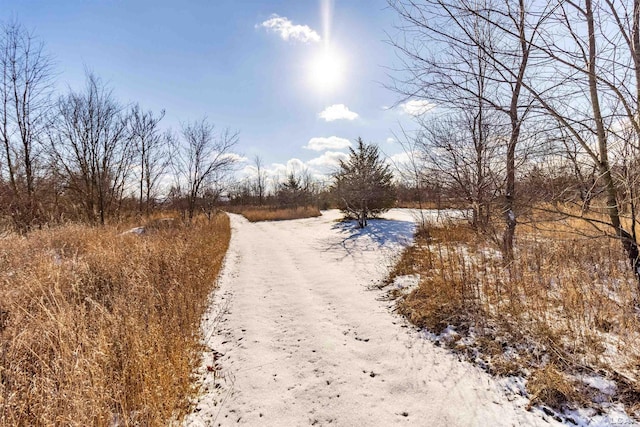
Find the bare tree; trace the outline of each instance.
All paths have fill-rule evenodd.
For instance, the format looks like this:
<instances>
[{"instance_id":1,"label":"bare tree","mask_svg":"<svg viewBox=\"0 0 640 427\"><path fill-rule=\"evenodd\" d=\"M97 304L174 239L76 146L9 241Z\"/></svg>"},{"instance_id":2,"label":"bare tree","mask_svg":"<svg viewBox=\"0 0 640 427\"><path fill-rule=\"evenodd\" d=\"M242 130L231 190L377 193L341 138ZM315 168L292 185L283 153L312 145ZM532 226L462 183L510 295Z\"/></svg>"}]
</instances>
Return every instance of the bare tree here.
<instances>
[{"instance_id":1,"label":"bare tree","mask_svg":"<svg viewBox=\"0 0 640 427\"><path fill-rule=\"evenodd\" d=\"M502 180L500 176L503 170L502 164L496 161L502 148L499 131L491 121L487 112L482 115L479 109L470 107L467 111L462 111L455 115L451 114L444 117L437 117L422 123L422 129L417 138L416 144L423 159L424 168L440 179L448 194L465 202L471 207L472 216L470 220L472 226L479 231L488 232L492 213L492 205L496 202L498 193L502 188Z\"/></svg>"},{"instance_id":2,"label":"bare tree","mask_svg":"<svg viewBox=\"0 0 640 427\"><path fill-rule=\"evenodd\" d=\"M263 161L260 156L256 155L254 158L254 165L256 169L255 188L255 192L258 197L258 202L261 207L264 203L264 199L266 190L267 178L267 174L263 166Z\"/></svg>"},{"instance_id":3,"label":"bare tree","mask_svg":"<svg viewBox=\"0 0 640 427\"><path fill-rule=\"evenodd\" d=\"M417 202L418 206L417 218L416 219L420 230L426 231L428 226L427 220L424 210L426 202L425 195L425 184L429 175L426 168L424 152L422 150L422 140L416 135L412 135L405 129L401 128L401 137L395 134L394 139L399 143L403 150L404 154L402 160L396 161L390 156L389 161L393 164L400 182L396 184L398 200L401 201L401 196L407 189L411 195L402 201Z\"/></svg>"},{"instance_id":4,"label":"bare tree","mask_svg":"<svg viewBox=\"0 0 640 427\"><path fill-rule=\"evenodd\" d=\"M27 227L36 214L35 192L36 188L36 165L46 125L52 87L52 61L44 52L44 45L18 23L11 23L0 27L0 140L4 165L4 174L8 179L13 196L13 216L20 222L22 227Z\"/></svg>"},{"instance_id":5,"label":"bare tree","mask_svg":"<svg viewBox=\"0 0 640 427\"><path fill-rule=\"evenodd\" d=\"M137 154L136 164L138 172L137 176L138 184L138 195L139 213L145 212L148 216L150 207L159 180L169 165L169 152L167 140L160 132L158 125L166 113L163 109L157 117L152 111L143 111L137 103L131 108L129 125L131 137Z\"/></svg>"},{"instance_id":6,"label":"bare tree","mask_svg":"<svg viewBox=\"0 0 640 427\"><path fill-rule=\"evenodd\" d=\"M503 210L505 225L502 241L502 249L506 262L513 258L513 244L517 222L516 201L516 173L518 150L522 143L523 126L532 106L531 98L524 93L523 86L528 71L532 66L530 59L539 28L547 17L546 6L536 11L535 15L528 11L532 6L524 0L484 0L479 2L470 0L451 1L443 0L427 0L423 2L408 0L389 0L390 5L399 15L405 24L401 29L403 38L391 42L405 58L401 71L408 74L409 78L397 77L393 88L408 98L417 98L439 103L442 107L467 109L471 105L475 105L480 123L484 112L491 110L504 115L509 131L505 139L504 197ZM477 129L482 132L483 125Z\"/></svg>"},{"instance_id":7,"label":"bare tree","mask_svg":"<svg viewBox=\"0 0 640 427\"><path fill-rule=\"evenodd\" d=\"M63 173L68 191L74 195L82 205L87 218L92 222L104 224L107 216L119 208L133 156L133 148L128 130L127 117L123 112L123 108L115 101L112 94L94 74L87 73L84 92L71 92L59 100L55 127L50 134L51 152Z\"/></svg>"},{"instance_id":8,"label":"bare tree","mask_svg":"<svg viewBox=\"0 0 640 427\"><path fill-rule=\"evenodd\" d=\"M184 141L174 140L174 153L172 157L172 163L179 185L185 187L186 194L188 219L192 220L199 201L203 195L204 189L215 187L215 183L222 183L239 159L232 151L238 141L238 132L232 132L227 129L216 135L213 125L209 123L207 118L183 124L181 133Z\"/></svg>"}]
</instances>

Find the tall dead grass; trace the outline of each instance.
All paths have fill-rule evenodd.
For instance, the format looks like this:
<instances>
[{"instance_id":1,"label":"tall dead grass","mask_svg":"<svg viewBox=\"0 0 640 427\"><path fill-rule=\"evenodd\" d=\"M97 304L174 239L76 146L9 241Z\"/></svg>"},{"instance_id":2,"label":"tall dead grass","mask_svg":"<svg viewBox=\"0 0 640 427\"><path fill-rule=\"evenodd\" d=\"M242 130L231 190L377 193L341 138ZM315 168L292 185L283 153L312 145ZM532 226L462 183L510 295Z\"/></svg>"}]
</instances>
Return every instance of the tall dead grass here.
<instances>
[{"instance_id":1,"label":"tall dead grass","mask_svg":"<svg viewBox=\"0 0 640 427\"><path fill-rule=\"evenodd\" d=\"M314 206L307 206L295 208L264 207L250 206L239 207L231 208L230 211L243 215L248 220L251 222L268 221L276 221L316 217L321 215L320 210Z\"/></svg>"},{"instance_id":2,"label":"tall dead grass","mask_svg":"<svg viewBox=\"0 0 640 427\"><path fill-rule=\"evenodd\" d=\"M505 266L499 253L490 243L481 240L462 223L430 230L417 236L415 245L403 254L392 275L420 274L419 286L399 301L398 308L409 320L438 334L451 325L460 335L476 338L470 346L468 340L450 340L449 346L468 355L498 375L530 375L530 392L536 403L547 404L556 408L577 403L578 397L598 393L578 380L582 376L596 373L618 381L619 398L632 396L626 400L632 409L638 409L640 390L638 364L640 356L640 323L637 310L637 284L620 245L615 239L584 237L572 233L543 231L521 226L515 259L511 265ZM580 393L567 393L567 383Z\"/></svg>"},{"instance_id":3,"label":"tall dead grass","mask_svg":"<svg viewBox=\"0 0 640 427\"><path fill-rule=\"evenodd\" d=\"M210 221L200 220L189 226L174 222L170 226L150 227L144 235L122 234L114 227L97 228L75 225L31 233L26 237L11 236L3 239L0 250L0 425L165 425L170 419L178 419L189 409L189 399L195 391L192 375L199 363L199 323L223 261L230 236L228 217L220 214Z\"/></svg>"}]
</instances>

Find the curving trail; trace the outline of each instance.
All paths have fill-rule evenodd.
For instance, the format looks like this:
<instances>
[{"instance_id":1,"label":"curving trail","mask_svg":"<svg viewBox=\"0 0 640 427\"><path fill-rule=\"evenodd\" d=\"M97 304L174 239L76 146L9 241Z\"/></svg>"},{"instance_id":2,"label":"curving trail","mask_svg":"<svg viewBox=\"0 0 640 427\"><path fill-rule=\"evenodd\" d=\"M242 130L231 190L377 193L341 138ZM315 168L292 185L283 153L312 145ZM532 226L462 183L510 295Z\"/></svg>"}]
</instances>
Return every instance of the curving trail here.
<instances>
[{"instance_id":1,"label":"curving trail","mask_svg":"<svg viewBox=\"0 0 640 427\"><path fill-rule=\"evenodd\" d=\"M555 421L543 419L540 415L525 411L523 399L507 398L499 384L482 371L435 346L392 312L390 302L383 300L384 293L372 287L383 279L402 246L410 241L413 230L412 218L406 212L392 211L386 217L401 219L390 221L372 221L368 230L361 233L335 221L337 213L329 210L320 218L278 222L250 223L240 216L231 215L233 234L219 288L203 325L207 339L204 365L200 373L203 390L195 412L188 417L185 425L318 426L438 426L554 425Z\"/></svg>"}]
</instances>

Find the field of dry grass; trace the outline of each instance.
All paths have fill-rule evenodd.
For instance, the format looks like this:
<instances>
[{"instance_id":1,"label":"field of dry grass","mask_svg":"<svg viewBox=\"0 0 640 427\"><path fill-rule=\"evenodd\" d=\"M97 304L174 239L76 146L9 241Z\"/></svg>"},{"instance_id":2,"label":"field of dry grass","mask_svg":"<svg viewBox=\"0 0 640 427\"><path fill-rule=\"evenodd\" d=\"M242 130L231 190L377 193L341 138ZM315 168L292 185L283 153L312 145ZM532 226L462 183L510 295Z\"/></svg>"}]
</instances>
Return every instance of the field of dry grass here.
<instances>
[{"instance_id":1,"label":"field of dry grass","mask_svg":"<svg viewBox=\"0 0 640 427\"><path fill-rule=\"evenodd\" d=\"M262 207L254 206L231 207L229 211L243 215L248 220L251 222L288 220L315 217L321 216L320 210L316 207L312 206L308 206L296 208L286 208L270 207L266 206Z\"/></svg>"},{"instance_id":2,"label":"field of dry grass","mask_svg":"<svg viewBox=\"0 0 640 427\"><path fill-rule=\"evenodd\" d=\"M543 404L562 411L583 404L594 406L622 401L636 417L640 406L639 360L640 356L640 320L637 307L638 287L619 242L614 239L587 237L588 230L584 223L576 221L571 223L549 224L542 229L522 225L518 234L515 261L507 267L494 245L476 235L464 224L452 224L442 227L433 227L417 236L415 245L404 252L391 277L418 273L419 285L410 292L395 291L398 297L398 310L412 322L436 334L438 341L499 376L521 376L528 378L527 391L533 404ZM617 391L612 395L588 384L594 376L617 383ZM565 232L582 226L585 235Z\"/></svg>"},{"instance_id":3,"label":"field of dry grass","mask_svg":"<svg viewBox=\"0 0 640 427\"><path fill-rule=\"evenodd\" d=\"M199 363L199 324L223 261L230 237L229 221L227 215L218 215L210 221L200 218L189 226L173 221L155 221L141 236L133 233L122 234L122 227L93 228L80 225L71 225L29 233L28 237L10 236L3 238L0 247L0 425L165 425L172 419L179 419L189 408L189 399L196 392L192 375Z\"/></svg>"}]
</instances>

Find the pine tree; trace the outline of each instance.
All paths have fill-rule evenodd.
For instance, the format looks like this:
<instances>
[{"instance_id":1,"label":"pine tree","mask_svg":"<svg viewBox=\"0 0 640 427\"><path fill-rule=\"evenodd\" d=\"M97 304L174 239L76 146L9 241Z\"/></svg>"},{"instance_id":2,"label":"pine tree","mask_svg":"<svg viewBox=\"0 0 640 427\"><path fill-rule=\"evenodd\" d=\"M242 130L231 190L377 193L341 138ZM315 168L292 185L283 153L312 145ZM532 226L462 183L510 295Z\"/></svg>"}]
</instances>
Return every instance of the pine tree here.
<instances>
[{"instance_id":1,"label":"pine tree","mask_svg":"<svg viewBox=\"0 0 640 427\"><path fill-rule=\"evenodd\" d=\"M349 217L357 219L359 228L367 227L367 219L376 216L392 207L395 202L395 193L392 181L393 176L389 168L380 157L378 147L374 145L367 145L358 137L356 149L350 148L350 155L348 161L340 161L340 170L334 175L335 181L332 190L340 205L341 210Z\"/></svg>"}]
</instances>

